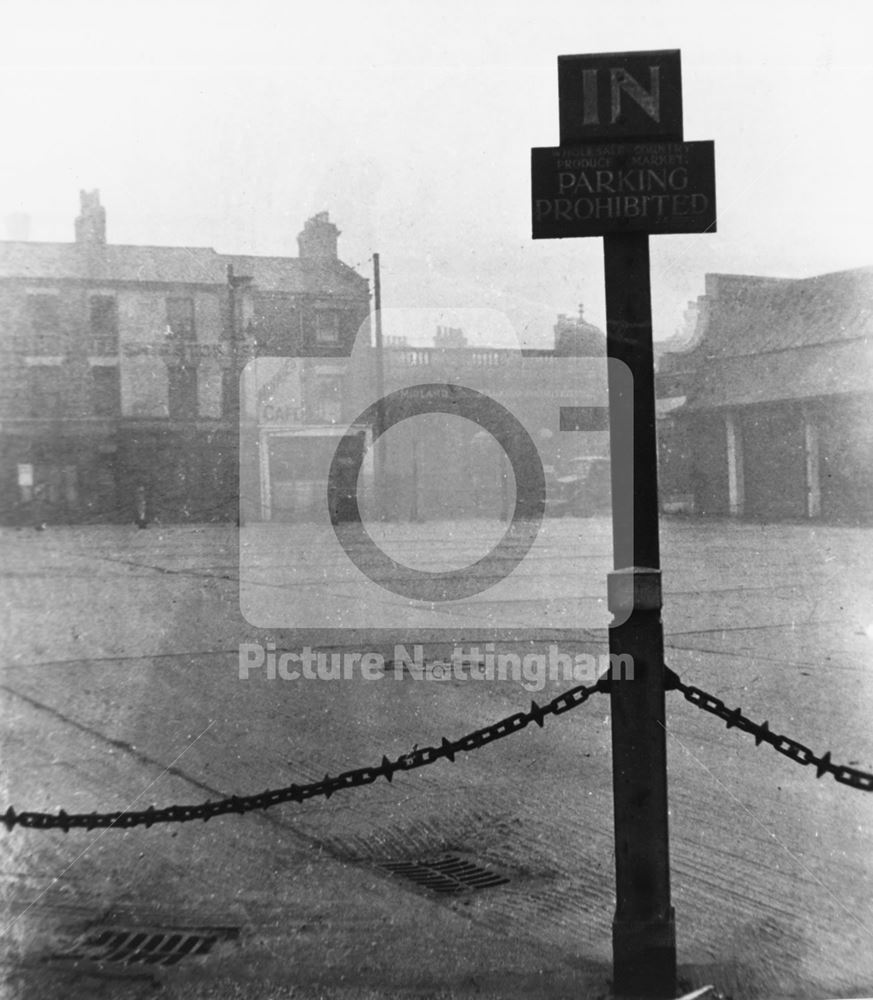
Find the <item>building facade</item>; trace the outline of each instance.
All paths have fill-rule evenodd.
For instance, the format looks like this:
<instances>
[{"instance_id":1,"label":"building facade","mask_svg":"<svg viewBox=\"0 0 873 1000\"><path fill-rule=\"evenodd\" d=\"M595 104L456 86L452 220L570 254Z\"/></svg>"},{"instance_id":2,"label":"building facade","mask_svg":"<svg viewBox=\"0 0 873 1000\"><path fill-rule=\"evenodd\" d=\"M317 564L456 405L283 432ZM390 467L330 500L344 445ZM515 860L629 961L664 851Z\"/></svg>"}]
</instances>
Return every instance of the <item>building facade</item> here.
<instances>
[{"instance_id":1,"label":"building facade","mask_svg":"<svg viewBox=\"0 0 873 1000\"><path fill-rule=\"evenodd\" d=\"M863 522L873 520L873 267L795 280L735 275L707 275L706 294L697 301L697 329L686 349L662 355L658 375L661 495L666 509L763 520L806 519Z\"/></svg>"},{"instance_id":2,"label":"building facade","mask_svg":"<svg viewBox=\"0 0 873 1000\"><path fill-rule=\"evenodd\" d=\"M514 488L505 448L470 415L435 412L393 422L387 409L380 418L391 424L378 447L373 448L378 413L359 420L379 397L379 384L387 395L409 386L467 386L495 400L513 415L533 439L547 477L576 457L605 456L609 451L604 409L600 426L580 428L561 420L561 409L603 407L606 401L605 336L582 318L578 318L558 317L554 348L539 350L470 346L465 331L451 327L436 327L432 346L411 346L403 336L388 337L380 354L372 344L368 325L362 323L350 357L259 358L247 368L243 405L251 463L242 469L245 521L302 521L324 518L330 466L339 441L350 427L362 465L359 494L364 517L378 506L378 517L400 520L509 516ZM603 365L588 363L598 357Z\"/></svg>"},{"instance_id":3,"label":"building facade","mask_svg":"<svg viewBox=\"0 0 873 1000\"><path fill-rule=\"evenodd\" d=\"M74 243L0 242L0 348L4 356L0 385L0 517L5 523L129 521L144 496L149 521L236 519L239 493L240 374L247 362L260 353L294 355L343 353L369 311L368 283L336 258L338 231L324 212L308 220L298 238L299 258L222 255L210 248L121 246L106 241L106 214L97 192L83 192Z\"/></svg>"}]
</instances>

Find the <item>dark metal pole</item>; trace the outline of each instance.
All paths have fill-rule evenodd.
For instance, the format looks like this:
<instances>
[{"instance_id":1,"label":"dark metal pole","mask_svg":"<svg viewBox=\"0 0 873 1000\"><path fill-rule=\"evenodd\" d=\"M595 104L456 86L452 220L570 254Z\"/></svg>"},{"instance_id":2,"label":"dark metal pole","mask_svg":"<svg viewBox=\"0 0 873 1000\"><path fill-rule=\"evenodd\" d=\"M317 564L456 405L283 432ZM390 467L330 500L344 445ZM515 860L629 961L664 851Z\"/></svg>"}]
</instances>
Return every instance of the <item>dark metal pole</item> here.
<instances>
[{"instance_id":1,"label":"dark metal pole","mask_svg":"<svg viewBox=\"0 0 873 1000\"><path fill-rule=\"evenodd\" d=\"M228 296L228 325L230 361L229 374L226 370L223 376L227 384L222 386L222 393L232 392L232 398L236 400L237 423L239 421L239 408L241 396L239 389L239 380L242 372L238 366L238 351L236 312L236 283L233 265L229 263L226 269ZM237 525L241 524L241 500L238 477L233 504L236 508L235 519ZM222 407L225 416L232 411L223 398ZM235 465L237 478L239 474L239 461ZM236 385L231 387L234 379Z\"/></svg>"},{"instance_id":2,"label":"dark metal pole","mask_svg":"<svg viewBox=\"0 0 873 1000\"><path fill-rule=\"evenodd\" d=\"M663 642L658 525L657 457L648 234L621 234L604 236L608 356L626 364L632 376L632 390L620 376L610 370L610 443L612 463L614 572L609 577L609 605L616 623L610 629L610 654L632 657L632 680L613 675L611 709L617 905L613 925L614 993L650 997L675 997L676 961L674 918L670 895ZM631 488L623 474L630 449L633 456L633 483Z\"/></svg>"}]
</instances>

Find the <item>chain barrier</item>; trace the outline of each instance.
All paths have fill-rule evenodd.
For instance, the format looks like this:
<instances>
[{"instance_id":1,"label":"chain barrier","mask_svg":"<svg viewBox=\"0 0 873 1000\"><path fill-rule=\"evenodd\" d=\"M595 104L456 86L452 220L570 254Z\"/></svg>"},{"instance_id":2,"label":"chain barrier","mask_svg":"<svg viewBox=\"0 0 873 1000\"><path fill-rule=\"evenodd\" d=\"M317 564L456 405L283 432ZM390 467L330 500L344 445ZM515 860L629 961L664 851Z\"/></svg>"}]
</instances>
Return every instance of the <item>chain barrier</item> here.
<instances>
[{"instance_id":1,"label":"chain barrier","mask_svg":"<svg viewBox=\"0 0 873 1000\"><path fill-rule=\"evenodd\" d=\"M582 685L568 690L541 707L533 700L529 711L517 713L453 741L443 738L440 745L414 749L392 760L383 755L380 765L354 769L333 777L326 775L321 781L300 785L295 784L250 795L229 797L194 805L173 805L159 809L152 806L140 811L126 810L102 813L68 813L63 810L53 813L27 811L18 813L11 806L0 817L8 832L17 826L43 830L83 828L87 830L118 827L122 829L166 823L179 823L197 820L207 821L215 816L263 810L288 802L299 802L321 796L328 798L337 791L371 784L382 777L391 782L395 773L412 770L445 759L454 763L456 754L470 752L521 730L533 722L542 727L547 716L560 715L582 704L595 693L607 693L610 679L603 677L591 686Z\"/></svg>"},{"instance_id":2,"label":"chain barrier","mask_svg":"<svg viewBox=\"0 0 873 1000\"><path fill-rule=\"evenodd\" d=\"M818 756L809 748L789 737L772 732L766 720L759 725L743 714L741 708L729 709L723 701L699 688L685 684L674 671L665 667L665 686L667 690L677 690L690 702L703 710L721 718L729 728L735 727L754 736L756 746L764 742L788 758L804 766L813 765L816 770L816 777L820 778L827 773L831 773L837 782L866 791L873 791L873 774L851 767L832 763L830 751Z\"/></svg>"},{"instance_id":3,"label":"chain barrier","mask_svg":"<svg viewBox=\"0 0 873 1000\"><path fill-rule=\"evenodd\" d=\"M517 713L451 741L444 737L439 745L415 749L391 760L384 754L379 765L359 768L303 785L295 784L250 795L228 797L193 805L173 805L159 809L152 805L140 811L125 810L113 812L69 813L62 809L55 813L29 811L18 813L10 806L0 818L8 832L18 826L36 829L83 829L148 827L161 823L179 823L197 820L207 821L215 816L264 810L288 802L298 803L314 797L328 798L337 791L368 785L383 777L391 783L395 772L409 771L444 759L454 763L456 754L471 752L523 729L533 722L542 727L547 716L561 715L583 704L595 693L608 693L611 681L605 675L592 686L581 685L560 694L542 707L532 700L529 711ZM788 758L805 766L814 765L817 779L829 772L837 782L866 791L873 791L873 774L849 766L833 764L830 751L818 756L809 748L789 737L772 732L767 721L756 723L743 714L741 708L729 709L722 700L698 688L684 683L674 671L665 667L665 689L678 691L691 703L723 720L729 728L737 728L754 736L756 745L766 743Z\"/></svg>"}]
</instances>

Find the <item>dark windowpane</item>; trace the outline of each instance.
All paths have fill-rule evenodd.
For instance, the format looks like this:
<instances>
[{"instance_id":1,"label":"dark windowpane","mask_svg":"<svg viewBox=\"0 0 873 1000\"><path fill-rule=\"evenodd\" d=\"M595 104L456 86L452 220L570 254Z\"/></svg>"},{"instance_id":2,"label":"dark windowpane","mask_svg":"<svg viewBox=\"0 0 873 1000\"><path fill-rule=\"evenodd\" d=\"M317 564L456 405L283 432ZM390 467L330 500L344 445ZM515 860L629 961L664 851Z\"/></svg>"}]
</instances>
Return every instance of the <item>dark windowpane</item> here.
<instances>
[{"instance_id":1,"label":"dark windowpane","mask_svg":"<svg viewBox=\"0 0 873 1000\"><path fill-rule=\"evenodd\" d=\"M48 419L58 418L61 414L61 392L60 373L56 367L33 367L28 370L28 382L30 413L32 417Z\"/></svg>"},{"instance_id":2,"label":"dark windowpane","mask_svg":"<svg viewBox=\"0 0 873 1000\"><path fill-rule=\"evenodd\" d=\"M316 340L318 343L331 344L339 343L339 314L333 310L318 310L316 313Z\"/></svg>"},{"instance_id":3,"label":"dark windowpane","mask_svg":"<svg viewBox=\"0 0 873 1000\"><path fill-rule=\"evenodd\" d=\"M89 301L90 325L89 353L93 355L113 356L117 354L118 348L118 319L117 304L115 298L111 296L92 296Z\"/></svg>"},{"instance_id":4,"label":"dark windowpane","mask_svg":"<svg viewBox=\"0 0 873 1000\"><path fill-rule=\"evenodd\" d=\"M54 295L35 294L28 296L27 300L29 352L35 355L53 355L60 354L60 322L58 297Z\"/></svg>"},{"instance_id":5,"label":"dark windowpane","mask_svg":"<svg viewBox=\"0 0 873 1000\"><path fill-rule=\"evenodd\" d=\"M173 335L183 340L196 340L196 335L194 317L194 300L190 298L167 298L167 324Z\"/></svg>"},{"instance_id":6,"label":"dark windowpane","mask_svg":"<svg viewBox=\"0 0 873 1000\"><path fill-rule=\"evenodd\" d=\"M114 416L120 414L120 390L118 369L114 366L96 367L91 368L92 388L92 410L95 416Z\"/></svg>"},{"instance_id":7,"label":"dark windowpane","mask_svg":"<svg viewBox=\"0 0 873 1000\"><path fill-rule=\"evenodd\" d=\"M196 418L198 411L198 403L197 396L198 392L197 369L192 367L179 366L168 368L168 403L169 415L172 419L189 420Z\"/></svg>"}]
</instances>

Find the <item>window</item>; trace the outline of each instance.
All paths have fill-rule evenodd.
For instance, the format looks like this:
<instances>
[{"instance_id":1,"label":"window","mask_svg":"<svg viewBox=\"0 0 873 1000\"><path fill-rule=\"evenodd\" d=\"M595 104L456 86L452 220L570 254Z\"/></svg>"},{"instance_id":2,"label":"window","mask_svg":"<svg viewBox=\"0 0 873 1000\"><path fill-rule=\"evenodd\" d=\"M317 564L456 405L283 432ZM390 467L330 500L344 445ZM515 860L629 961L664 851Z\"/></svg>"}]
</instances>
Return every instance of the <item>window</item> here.
<instances>
[{"instance_id":1,"label":"window","mask_svg":"<svg viewBox=\"0 0 873 1000\"><path fill-rule=\"evenodd\" d=\"M106 417L120 415L120 388L118 368L114 366L108 366L102 367L96 366L91 369L92 384L91 389L92 413L96 416Z\"/></svg>"},{"instance_id":2,"label":"window","mask_svg":"<svg viewBox=\"0 0 873 1000\"><path fill-rule=\"evenodd\" d=\"M118 316L116 299L112 296L100 295L90 297L89 304L90 315L89 320L89 354L97 356L113 356L118 354Z\"/></svg>"},{"instance_id":3,"label":"window","mask_svg":"<svg viewBox=\"0 0 873 1000\"><path fill-rule=\"evenodd\" d=\"M43 419L55 419L61 416L61 393L60 372L57 367L38 366L28 369L28 382L30 413L31 417Z\"/></svg>"},{"instance_id":4,"label":"window","mask_svg":"<svg viewBox=\"0 0 873 1000\"><path fill-rule=\"evenodd\" d=\"M57 355L61 354L59 302L57 295L43 294L32 294L27 297L28 331L28 352L34 355Z\"/></svg>"},{"instance_id":5,"label":"window","mask_svg":"<svg viewBox=\"0 0 873 1000\"><path fill-rule=\"evenodd\" d=\"M168 407L170 419L191 420L196 418L198 413L198 390L197 369L193 367L183 366L168 367Z\"/></svg>"},{"instance_id":6,"label":"window","mask_svg":"<svg viewBox=\"0 0 873 1000\"><path fill-rule=\"evenodd\" d=\"M194 308L194 300L190 298L167 298L167 325L173 336L181 340L192 341L196 339Z\"/></svg>"},{"instance_id":7,"label":"window","mask_svg":"<svg viewBox=\"0 0 873 1000\"><path fill-rule=\"evenodd\" d=\"M339 313L333 310L316 310L316 342L320 344L335 344L339 343Z\"/></svg>"}]
</instances>

